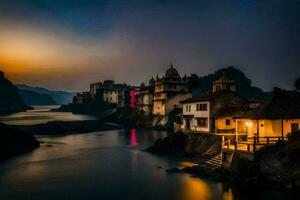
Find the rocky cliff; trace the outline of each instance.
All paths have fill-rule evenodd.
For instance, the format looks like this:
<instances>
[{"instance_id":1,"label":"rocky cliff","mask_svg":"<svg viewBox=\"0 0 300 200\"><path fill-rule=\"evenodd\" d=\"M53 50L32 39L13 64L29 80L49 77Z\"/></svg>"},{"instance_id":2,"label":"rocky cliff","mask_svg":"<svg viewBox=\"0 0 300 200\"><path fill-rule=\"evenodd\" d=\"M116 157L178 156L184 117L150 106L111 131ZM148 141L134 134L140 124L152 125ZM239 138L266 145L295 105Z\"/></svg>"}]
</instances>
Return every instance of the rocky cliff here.
<instances>
[{"instance_id":1,"label":"rocky cliff","mask_svg":"<svg viewBox=\"0 0 300 200\"><path fill-rule=\"evenodd\" d=\"M31 108L25 104L19 95L17 87L7 79L5 77L3 72L1 70L0 73L0 113L8 113L25 111L26 110Z\"/></svg>"}]
</instances>

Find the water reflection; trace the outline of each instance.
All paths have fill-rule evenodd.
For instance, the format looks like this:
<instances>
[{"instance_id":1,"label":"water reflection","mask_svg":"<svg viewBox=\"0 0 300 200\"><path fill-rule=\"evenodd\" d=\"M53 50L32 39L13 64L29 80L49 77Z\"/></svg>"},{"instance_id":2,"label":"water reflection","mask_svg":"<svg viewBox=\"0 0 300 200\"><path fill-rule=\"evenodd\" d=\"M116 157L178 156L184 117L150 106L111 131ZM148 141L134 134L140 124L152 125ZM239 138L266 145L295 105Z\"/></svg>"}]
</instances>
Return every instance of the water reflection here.
<instances>
[{"instance_id":1,"label":"water reflection","mask_svg":"<svg viewBox=\"0 0 300 200\"><path fill-rule=\"evenodd\" d=\"M221 183L211 182L197 178L193 178L186 174L169 174L164 170L178 166L190 166L194 163L178 161L150 154L141 150L145 149L157 139L166 136L168 132L138 129L132 129L130 130L117 130L74 135L60 136L39 136L38 139L44 142L40 148L28 154L14 158L0 165L0 199L8 199L12 200L27 199L34 200L47 199L51 200L56 199L131 199L135 200L146 199L199 200L233 200L237 192L226 187Z\"/></svg>"},{"instance_id":2,"label":"water reflection","mask_svg":"<svg viewBox=\"0 0 300 200\"><path fill-rule=\"evenodd\" d=\"M181 196L180 197L179 199L198 200L207 200L212 199L213 194L209 185L200 179L185 177L183 179L183 185L182 190L177 194Z\"/></svg>"},{"instance_id":3,"label":"water reflection","mask_svg":"<svg viewBox=\"0 0 300 200\"><path fill-rule=\"evenodd\" d=\"M130 145L134 146L138 145L136 135L136 129L134 128L130 130Z\"/></svg>"},{"instance_id":4,"label":"water reflection","mask_svg":"<svg viewBox=\"0 0 300 200\"><path fill-rule=\"evenodd\" d=\"M44 123L51 121L74 121L89 120L93 120L97 118L91 116L85 115L74 114L67 112L51 112L51 110L56 108L59 106L34 106L34 110L30 110L26 112L12 113L14 114L4 115L0 116L0 122L12 125L28 125Z\"/></svg>"}]
</instances>

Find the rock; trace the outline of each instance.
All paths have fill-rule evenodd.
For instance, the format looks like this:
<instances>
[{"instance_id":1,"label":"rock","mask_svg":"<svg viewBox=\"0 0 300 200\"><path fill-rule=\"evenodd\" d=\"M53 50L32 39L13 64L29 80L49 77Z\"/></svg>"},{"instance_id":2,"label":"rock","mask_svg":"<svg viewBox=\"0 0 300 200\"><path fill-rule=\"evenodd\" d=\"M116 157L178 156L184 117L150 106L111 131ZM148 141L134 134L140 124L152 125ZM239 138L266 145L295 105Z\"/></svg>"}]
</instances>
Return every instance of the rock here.
<instances>
[{"instance_id":1,"label":"rock","mask_svg":"<svg viewBox=\"0 0 300 200\"><path fill-rule=\"evenodd\" d=\"M5 78L4 73L0 71L0 90L1 94L0 103L0 113L9 113L25 111L29 109L31 109L31 107L26 105L21 98L18 92L18 91L17 87L13 85L10 81Z\"/></svg>"},{"instance_id":2,"label":"rock","mask_svg":"<svg viewBox=\"0 0 300 200\"><path fill-rule=\"evenodd\" d=\"M187 144L186 141L186 136L182 134L173 134L173 135L166 137L167 138L157 140L153 146L151 146L148 148L146 150L152 153L169 154L177 154L177 155L181 153L182 155L184 152Z\"/></svg>"},{"instance_id":3,"label":"rock","mask_svg":"<svg viewBox=\"0 0 300 200\"><path fill-rule=\"evenodd\" d=\"M15 129L1 123L0 124L0 144L1 148L0 155L0 160L2 160L10 157L16 155L30 151L38 147L39 147L39 143L34 137L34 136L27 132Z\"/></svg>"},{"instance_id":4,"label":"rock","mask_svg":"<svg viewBox=\"0 0 300 200\"><path fill-rule=\"evenodd\" d=\"M199 157L202 156L212 156L216 155L220 153L220 148L221 142L219 137L211 135L205 134L204 136L203 134L195 135L191 136L186 134L181 133L177 133L169 136L163 139L160 139L155 142L155 144L151 146L147 149L146 150L153 153L163 154L182 155L195 155Z\"/></svg>"},{"instance_id":5,"label":"rock","mask_svg":"<svg viewBox=\"0 0 300 200\"><path fill-rule=\"evenodd\" d=\"M49 122L44 124L30 125L9 125L12 127L29 132L36 135L60 135L64 134L81 133L85 133L97 131L101 131L119 129L122 127L116 124L106 123L100 120L87 120L85 121L59 121Z\"/></svg>"}]
</instances>

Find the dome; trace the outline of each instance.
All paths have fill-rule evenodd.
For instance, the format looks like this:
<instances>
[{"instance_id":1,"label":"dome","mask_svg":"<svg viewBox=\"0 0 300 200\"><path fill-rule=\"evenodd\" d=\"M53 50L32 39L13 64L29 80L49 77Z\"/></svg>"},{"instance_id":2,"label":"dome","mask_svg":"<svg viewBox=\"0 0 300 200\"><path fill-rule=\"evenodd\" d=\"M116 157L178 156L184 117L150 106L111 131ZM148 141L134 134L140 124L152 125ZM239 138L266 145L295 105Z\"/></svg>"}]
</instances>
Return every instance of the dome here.
<instances>
[{"instance_id":1,"label":"dome","mask_svg":"<svg viewBox=\"0 0 300 200\"><path fill-rule=\"evenodd\" d=\"M174 68L173 67L172 63L171 66L166 72L165 76L168 77L179 77L179 75L178 71Z\"/></svg>"},{"instance_id":2,"label":"dome","mask_svg":"<svg viewBox=\"0 0 300 200\"><path fill-rule=\"evenodd\" d=\"M156 81L155 80L153 77L149 80L149 85L154 85Z\"/></svg>"}]
</instances>

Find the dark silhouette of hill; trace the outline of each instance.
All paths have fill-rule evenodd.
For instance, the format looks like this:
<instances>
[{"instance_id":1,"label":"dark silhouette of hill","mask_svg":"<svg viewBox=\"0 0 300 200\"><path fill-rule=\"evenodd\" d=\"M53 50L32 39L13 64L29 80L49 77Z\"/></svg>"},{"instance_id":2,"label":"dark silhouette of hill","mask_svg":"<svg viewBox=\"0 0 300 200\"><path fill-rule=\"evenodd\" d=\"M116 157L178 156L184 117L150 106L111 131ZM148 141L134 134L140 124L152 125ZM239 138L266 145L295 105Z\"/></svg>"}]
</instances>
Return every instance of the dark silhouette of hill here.
<instances>
[{"instance_id":1,"label":"dark silhouette of hill","mask_svg":"<svg viewBox=\"0 0 300 200\"><path fill-rule=\"evenodd\" d=\"M7 79L5 77L3 72L1 70L0 73L0 113L6 113L19 112L27 110L31 108L24 103L18 92L18 90L16 86L11 82Z\"/></svg>"},{"instance_id":2,"label":"dark silhouette of hill","mask_svg":"<svg viewBox=\"0 0 300 200\"><path fill-rule=\"evenodd\" d=\"M33 91L27 90L19 89L19 93L21 96L24 102L28 105L55 105L57 104L51 96L47 94L41 94Z\"/></svg>"},{"instance_id":3,"label":"dark silhouette of hill","mask_svg":"<svg viewBox=\"0 0 300 200\"><path fill-rule=\"evenodd\" d=\"M48 100L50 101L49 97L51 98L54 103L51 103L51 101L48 105L52 104L56 104L60 105L67 104L71 103L75 94L70 92L62 91L49 90L45 88L38 87L34 87L22 84L23 85L17 85L18 88L24 92L24 91L28 91L33 92L44 96L37 96L36 94L30 98L36 103L30 105L35 105L39 104L41 105L45 105L44 101L46 101L46 97L45 95L49 95ZM30 94L34 94L32 93L27 93L25 94L29 96L23 96L22 94L22 97L29 97ZM38 98L41 97L40 99Z\"/></svg>"},{"instance_id":4,"label":"dark silhouette of hill","mask_svg":"<svg viewBox=\"0 0 300 200\"><path fill-rule=\"evenodd\" d=\"M238 69L231 66L231 67L224 68L216 71L212 74L207 75L202 77L198 77L198 79L197 80L193 80L193 84L191 88L193 96L197 96L212 89L213 82L221 77L222 73L225 71L228 76L236 82L236 92L242 96L248 99L253 98L261 100L266 99L270 94L270 92L266 92L261 89L257 87L252 86L252 83L250 79L246 77L244 73Z\"/></svg>"}]
</instances>

